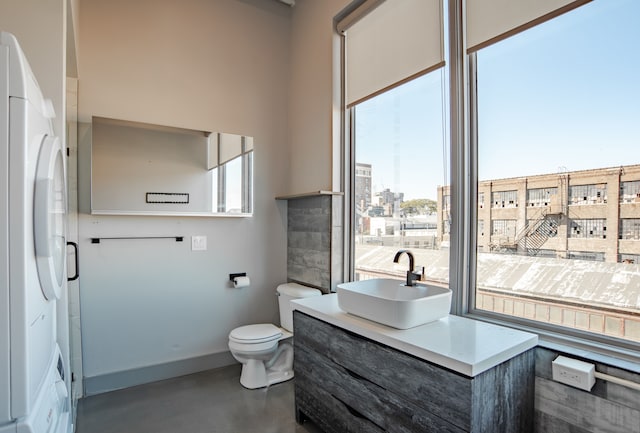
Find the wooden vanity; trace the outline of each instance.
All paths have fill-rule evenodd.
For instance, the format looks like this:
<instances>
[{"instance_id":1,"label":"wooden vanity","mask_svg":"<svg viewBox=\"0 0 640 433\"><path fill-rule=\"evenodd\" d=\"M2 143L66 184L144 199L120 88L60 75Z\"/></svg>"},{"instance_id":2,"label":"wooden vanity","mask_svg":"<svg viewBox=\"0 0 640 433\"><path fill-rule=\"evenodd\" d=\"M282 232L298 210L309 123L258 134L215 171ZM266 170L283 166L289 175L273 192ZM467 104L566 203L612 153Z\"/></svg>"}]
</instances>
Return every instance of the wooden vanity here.
<instances>
[{"instance_id":1,"label":"wooden vanity","mask_svg":"<svg viewBox=\"0 0 640 433\"><path fill-rule=\"evenodd\" d=\"M524 433L533 431L534 375L534 348L537 343L536 335L454 316L407 330L398 330L344 313L337 306L337 300L335 294L294 301L294 354L296 418L300 423L309 417L327 433L364 432L485 432L489 433L512 432Z\"/></svg>"}]
</instances>

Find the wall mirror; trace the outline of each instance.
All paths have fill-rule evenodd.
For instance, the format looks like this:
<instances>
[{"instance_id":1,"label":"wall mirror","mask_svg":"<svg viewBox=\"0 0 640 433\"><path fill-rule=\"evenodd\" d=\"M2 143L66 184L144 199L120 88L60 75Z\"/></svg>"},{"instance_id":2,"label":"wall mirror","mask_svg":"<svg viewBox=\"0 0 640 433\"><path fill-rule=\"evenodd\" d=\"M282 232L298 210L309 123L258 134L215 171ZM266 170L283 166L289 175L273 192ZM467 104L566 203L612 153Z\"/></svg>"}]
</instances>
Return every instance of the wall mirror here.
<instances>
[{"instance_id":1,"label":"wall mirror","mask_svg":"<svg viewBox=\"0 0 640 433\"><path fill-rule=\"evenodd\" d=\"M97 117L93 117L91 137L91 214L190 216L251 216L253 211L253 138L241 135L193 130Z\"/></svg>"}]
</instances>

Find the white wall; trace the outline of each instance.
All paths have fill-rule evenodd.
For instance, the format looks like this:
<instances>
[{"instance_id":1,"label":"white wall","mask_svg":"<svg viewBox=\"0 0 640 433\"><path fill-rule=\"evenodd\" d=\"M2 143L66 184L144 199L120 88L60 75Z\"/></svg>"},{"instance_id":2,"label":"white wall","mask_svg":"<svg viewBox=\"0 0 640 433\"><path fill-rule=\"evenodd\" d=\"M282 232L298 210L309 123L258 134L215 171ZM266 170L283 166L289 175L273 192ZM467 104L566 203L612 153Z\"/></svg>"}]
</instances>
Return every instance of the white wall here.
<instances>
[{"instance_id":1,"label":"white wall","mask_svg":"<svg viewBox=\"0 0 640 433\"><path fill-rule=\"evenodd\" d=\"M333 83L340 77L336 75L339 65L335 57L336 51L334 45L336 41L333 28L333 18L352 0L298 0L293 10L293 21L291 45L291 56L292 60L291 73L289 124L291 149L291 161L289 181L285 194L294 194L322 190L339 190L337 177L340 173L332 168L340 161L341 155L334 150L338 144L339 136L335 132L334 115L339 96L335 92L339 87L339 83Z\"/></svg>"},{"instance_id":2,"label":"white wall","mask_svg":"<svg viewBox=\"0 0 640 433\"><path fill-rule=\"evenodd\" d=\"M255 210L253 218L145 217L93 216L89 214L89 160L86 125L79 133L80 257L84 375L88 378L228 351L227 338L230 329L243 324L278 321L275 287L286 279L286 218L284 205L274 199L287 184L287 121L291 8L277 2L258 0L80 0L79 121L89 122L91 115L203 130L228 132L253 136L255 141ZM89 237L149 235L186 236L183 243L166 240L105 241L97 245L90 243ZM247 272L252 281L251 287L237 290L230 287L228 273ZM208 251L191 252L189 239L193 235L207 235Z\"/></svg>"}]
</instances>

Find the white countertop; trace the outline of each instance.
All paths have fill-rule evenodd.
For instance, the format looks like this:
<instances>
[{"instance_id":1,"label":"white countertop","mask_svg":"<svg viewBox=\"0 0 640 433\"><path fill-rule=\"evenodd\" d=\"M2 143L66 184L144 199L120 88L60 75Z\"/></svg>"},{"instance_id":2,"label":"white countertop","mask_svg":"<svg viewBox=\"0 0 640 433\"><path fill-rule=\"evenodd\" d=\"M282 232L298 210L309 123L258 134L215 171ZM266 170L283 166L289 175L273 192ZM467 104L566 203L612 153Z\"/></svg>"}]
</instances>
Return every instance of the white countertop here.
<instances>
[{"instance_id":1,"label":"white countertop","mask_svg":"<svg viewBox=\"0 0 640 433\"><path fill-rule=\"evenodd\" d=\"M295 309L333 325L355 333L385 345L470 377L475 376L536 346L538 341L537 335L505 327L451 315L446 318L410 329L402 330L389 327L344 312L338 306L337 293L301 299L291 301Z\"/></svg>"}]
</instances>

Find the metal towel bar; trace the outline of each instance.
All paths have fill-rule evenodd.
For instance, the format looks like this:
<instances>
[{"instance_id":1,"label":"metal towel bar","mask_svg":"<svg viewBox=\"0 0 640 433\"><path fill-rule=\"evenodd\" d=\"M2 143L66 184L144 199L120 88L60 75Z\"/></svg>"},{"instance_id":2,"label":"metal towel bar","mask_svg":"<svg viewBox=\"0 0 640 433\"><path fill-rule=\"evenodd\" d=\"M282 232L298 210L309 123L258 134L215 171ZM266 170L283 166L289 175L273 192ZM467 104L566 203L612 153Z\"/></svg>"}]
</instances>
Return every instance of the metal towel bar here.
<instances>
[{"instance_id":1,"label":"metal towel bar","mask_svg":"<svg viewBox=\"0 0 640 433\"><path fill-rule=\"evenodd\" d=\"M176 242L182 242L185 238L182 236L145 236L137 237L102 237L101 238L97 237L90 238L92 244L97 244L101 242L101 240L129 240L152 239L175 239Z\"/></svg>"}]
</instances>

